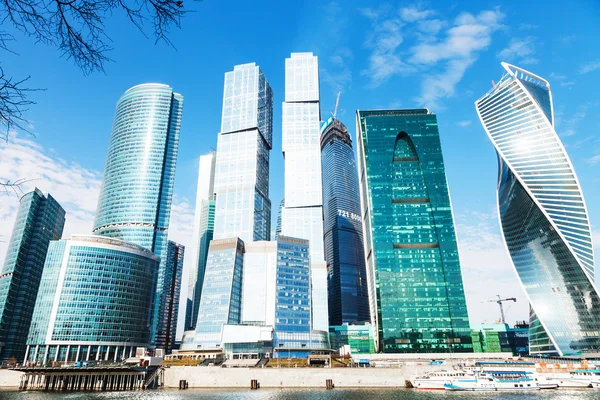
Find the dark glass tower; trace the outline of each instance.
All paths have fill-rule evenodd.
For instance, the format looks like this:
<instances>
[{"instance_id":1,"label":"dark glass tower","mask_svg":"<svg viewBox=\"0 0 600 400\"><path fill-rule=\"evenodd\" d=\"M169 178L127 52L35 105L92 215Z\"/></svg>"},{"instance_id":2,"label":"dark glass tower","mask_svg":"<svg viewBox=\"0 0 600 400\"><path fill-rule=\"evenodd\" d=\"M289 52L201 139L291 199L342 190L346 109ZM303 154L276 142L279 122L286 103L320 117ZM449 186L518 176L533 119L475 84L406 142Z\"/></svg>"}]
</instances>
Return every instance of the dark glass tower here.
<instances>
[{"instance_id":1,"label":"dark glass tower","mask_svg":"<svg viewBox=\"0 0 600 400\"><path fill-rule=\"evenodd\" d=\"M183 267L185 247L173 241L168 241L165 277L165 299L167 316L164 320L165 325L158 332L164 332L164 337L157 339L164 342L167 353L172 350L176 339L177 324L179 311L179 303L181 288L181 282Z\"/></svg>"},{"instance_id":2,"label":"dark glass tower","mask_svg":"<svg viewBox=\"0 0 600 400\"><path fill-rule=\"evenodd\" d=\"M345 126L336 119L330 119L329 124L324 126L321 138L321 149L324 225L324 246L328 277L328 298L329 326L337 326L346 323L370 322L367 281L365 264L358 178L351 138Z\"/></svg>"},{"instance_id":3,"label":"dark glass tower","mask_svg":"<svg viewBox=\"0 0 600 400\"><path fill-rule=\"evenodd\" d=\"M27 336L30 326L49 244L51 240L57 240L61 238L65 221L65 211L51 195L45 197L37 187L33 192L25 194L20 201L20 205L11 237L5 262L0 278L0 360L6 360L14 356L18 361L22 361L25 354Z\"/></svg>"},{"instance_id":4,"label":"dark glass tower","mask_svg":"<svg viewBox=\"0 0 600 400\"><path fill-rule=\"evenodd\" d=\"M385 352L472 352L472 344L455 231L436 117L427 109L407 110L357 111L359 176L365 238L365 245L372 323L377 329L378 347Z\"/></svg>"}]
</instances>

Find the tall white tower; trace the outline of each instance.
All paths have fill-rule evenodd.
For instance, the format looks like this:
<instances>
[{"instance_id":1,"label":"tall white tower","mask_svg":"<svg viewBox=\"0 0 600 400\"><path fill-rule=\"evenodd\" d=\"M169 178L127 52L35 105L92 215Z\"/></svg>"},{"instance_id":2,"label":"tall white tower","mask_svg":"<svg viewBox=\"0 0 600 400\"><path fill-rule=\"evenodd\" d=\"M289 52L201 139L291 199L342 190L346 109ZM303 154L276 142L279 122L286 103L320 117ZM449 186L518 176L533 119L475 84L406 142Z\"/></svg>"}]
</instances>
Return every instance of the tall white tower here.
<instances>
[{"instance_id":1,"label":"tall white tower","mask_svg":"<svg viewBox=\"0 0 600 400\"><path fill-rule=\"evenodd\" d=\"M273 92L260 67L253 63L234 66L234 71L226 72L225 77L221 131L218 138L214 189L216 196L214 239L239 237L245 242L269 240L270 234L271 204L269 198L269 153L272 147L272 114Z\"/></svg>"},{"instance_id":2,"label":"tall white tower","mask_svg":"<svg viewBox=\"0 0 600 400\"><path fill-rule=\"evenodd\" d=\"M309 240L310 252L312 301L312 329L328 331L327 273L323 247L323 228L320 137L320 107L318 58L311 53L292 53L285 63L285 100L282 113L282 149L285 161L285 205L282 211L281 235Z\"/></svg>"}]
</instances>

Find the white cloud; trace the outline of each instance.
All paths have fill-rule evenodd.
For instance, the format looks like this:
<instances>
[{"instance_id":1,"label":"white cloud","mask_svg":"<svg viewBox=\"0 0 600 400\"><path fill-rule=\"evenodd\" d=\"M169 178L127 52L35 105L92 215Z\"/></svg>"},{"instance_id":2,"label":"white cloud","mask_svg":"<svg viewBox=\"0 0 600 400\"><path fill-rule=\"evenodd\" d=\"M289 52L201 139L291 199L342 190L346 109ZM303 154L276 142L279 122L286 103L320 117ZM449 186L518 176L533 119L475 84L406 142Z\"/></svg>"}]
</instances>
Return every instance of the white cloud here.
<instances>
[{"instance_id":1,"label":"white cloud","mask_svg":"<svg viewBox=\"0 0 600 400\"><path fill-rule=\"evenodd\" d=\"M415 7L408 7L406 8L400 8L400 14L402 19L408 22L412 22L425 19L435 13L431 10L420 10Z\"/></svg>"},{"instance_id":2,"label":"white cloud","mask_svg":"<svg viewBox=\"0 0 600 400\"><path fill-rule=\"evenodd\" d=\"M598 165L596 164L600 163L600 154L598 155L596 155L590 158L588 158L583 161L587 162L585 163L591 166Z\"/></svg>"},{"instance_id":3,"label":"white cloud","mask_svg":"<svg viewBox=\"0 0 600 400\"><path fill-rule=\"evenodd\" d=\"M524 38L514 38L511 40L509 45L498 53L498 57L504 61L526 65L536 64L540 61L533 57L535 53L535 38L531 37Z\"/></svg>"},{"instance_id":4,"label":"white cloud","mask_svg":"<svg viewBox=\"0 0 600 400\"><path fill-rule=\"evenodd\" d=\"M51 150L46 149L29 139L11 135L8 142L0 141L0 181L15 180L20 178L35 179L23 185L22 190L27 193L37 187L45 194L50 193L66 211L66 221L62 238L67 238L74 234L91 234L101 182L101 172L87 168L75 162L65 160L59 157ZM186 246L191 246L193 219L193 208L187 199L179 200L175 195L171 211L171 221L168 238ZM0 266L3 264L19 204L19 198L11 194L0 194ZM182 281L182 298L187 294L187 281ZM185 265L192 260L185 259ZM186 311L180 307L181 313Z\"/></svg>"},{"instance_id":5,"label":"white cloud","mask_svg":"<svg viewBox=\"0 0 600 400\"><path fill-rule=\"evenodd\" d=\"M500 318L499 308L496 303L488 303L498 294L503 297L517 297L517 303L512 303L505 309L507 320L511 324L518 320L528 320L529 305L518 278L511 263L500 232L497 213L495 210L489 213L470 212L463 215L457 215L457 230L461 263L466 296L471 323L494 322Z\"/></svg>"},{"instance_id":6,"label":"white cloud","mask_svg":"<svg viewBox=\"0 0 600 400\"><path fill-rule=\"evenodd\" d=\"M58 157L51 151L47 151L31 140L11 135L7 142L0 142L0 180L4 181L22 178L33 179L22 186L24 192L30 191L37 187L46 194L50 193L67 212L63 237L69 236L73 233L91 233L101 181L101 174L96 171L87 169L76 163L67 161ZM0 244L0 266L5 257L7 243L10 237L18 204L18 197L11 195L2 195L0 214L2 221L0 228L0 238L6 242Z\"/></svg>"},{"instance_id":7,"label":"white cloud","mask_svg":"<svg viewBox=\"0 0 600 400\"><path fill-rule=\"evenodd\" d=\"M504 14L498 10L488 10L477 14L461 13L451 24L444 20L429 18L435 13L431 11L411 7L398 10L403 19L398 19L396 14L386 7L377 11L369 10L361 11L372 21L373 29L365 44L371 51L368 68L361 72L370 79L370 87L377 87L394 75L419 73L423 77L421 93L417 100L422 105L430 108L438 106L441 99L453 96L455 87L462 79L466 71L478 58L478 53L489 47L492 33L500 28ZM399 50L405 39L404 32L418 42L403 52ZM444 31L450 24L450 28Z\"/></svg>"},{"instance_id":8,"label":"white cloud","mask_svg":"<svg viewBox=\"0 0 600 400\"><path fill-rule=\"evenodd\" d=\"M381 20L377 19L373 21L374 31L372 35L367 39L367 46L373 51L369 57L369 66L367 70L362 71L362 75L367 75L371 81L371 86L376 87L378 86L394 75L408 69L407 65L402 61L399 54L397 54L397 50L404 40L401 32L402 22L396 18L391 19Z\"/></svg>"},{"instance_id":9,"label":"white cloud","mask_svg":"<svg viewBox=\"0 0 600 400\"><path fill-rule=\"evenodd\" d=\"M591 62L582 66L579 71L580 74L584 74L600 69L600 61L594 61L596 62Z\"/></svg>"},{"instance_id":10,"label":"white cloud","mask_svg":"<svg viewBox=\"0 0 600 400\"><path fill-rule=\"evenodd\" d=\"M576 133L575 129L569 128L562 132L562 136L566 137L575 135Z\"/></svg>"},{"instance_id":11,"label":"white cloud","mask_svg":"<svg viewBox=\"0 0 600 400\"><path fill-rule=\"evenodd\" d=\"M531 24L521 24L519 27L520 30L530 30L539 28L539 25Z\"/></svg>"},{"instance_id":12,"label":"white cloud","mask_svg":"<svg viewBox=\"0 0 600 400\"><path fill-rule=\"evenodd\" d=\"M472 121L470 120L463 120L456 123L459 127L466 127L471 125L472 123Z\"/></svg>"},{"instance_id":13,"label":"white cloud","mask_svg":"<svg viewBox=\"0 0 600 400\"><path fill-rule=\"evenodd\" d=\"M418 22L418 28L421 32L434 35L438 34L441 30L447 26L447 22L439 19L432 19L430 20L423 20Z\"/></svg>"},{"instance_id":14,"label":"white cloud","mask_svg":"<svg viewBox=\"0 0 600 400\"><path fill-rule=\"evenodd\" d=\"M490 45L493 32L501 27L500 23L504 16L499 10L485 11L477 15L463 13L456 18L454 26L447 30L445 38L433 43L422 43L415 46L411 49L412 54L410 58L411 62L428 70L440 62L444 63L441 69L435 68L431 73L427 73L422 83L421 95L416 100L426 107L439 107L441 99L454 96L456 86L462 79L468 68L476 61L478 54Z\"/></svg>"}]
</instances>

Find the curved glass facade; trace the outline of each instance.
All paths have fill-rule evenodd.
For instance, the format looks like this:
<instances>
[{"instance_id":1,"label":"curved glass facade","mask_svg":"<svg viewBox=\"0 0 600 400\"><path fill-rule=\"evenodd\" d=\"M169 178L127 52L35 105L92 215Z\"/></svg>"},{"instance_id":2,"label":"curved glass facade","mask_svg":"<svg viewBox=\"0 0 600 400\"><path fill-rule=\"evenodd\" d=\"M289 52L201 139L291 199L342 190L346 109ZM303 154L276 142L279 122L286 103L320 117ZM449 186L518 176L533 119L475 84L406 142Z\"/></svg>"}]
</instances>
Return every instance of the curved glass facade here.
<instances>
[{"instance_id":1,"label":"curved glass facade","mask_svg":"<svg viewBox=\"0 0 600 400\"><path fill-rule=\"evenodd\" d=\"M28 339L28 361L61 361L74 360L73 355L60 353L72 349L77 352L78 359L98 359L102 353L101 359L125 358L135 346L149 346L153 291L159 259L145 248L128 242L96 236L73 236L71 240L52 241L49 247Z\"/></svg>"},{"instance_id":2,"label":"curved glass facade","mask_svg":"<svg viewBox=\"0 0 600 400\"><path fill-rule=\"evenodd\" d=\"M142 84L131 88L124 93L117 103L93 231L95 234L119 239L137 244L150 250L162 260L159 268L156 292L157 299L156 304L155 317L162 320L153 322L152 338L164 338L166 333L159 330L168 323L164 292L169 287L164 279L166 266L165 261L170 213L182 112L183 98L180 94L174 93L171 87L161 84ZM159 347L164 347L164 340L158 339L155 344Z\"/></svg>"},{"instance_id":3,"label":"curved glass facade","mask_svg":"<svg viewBox=\"0 0 600 400\"><path fill-rule=\"evenodd\" d=\"M183 97L173 91L170 86L159 84L142 84L129 89L119 100L117 104L93 230L95 234L116 238L138 244L156 253L160 245L166 245L166 232L169 222L169 216L181 118Z\"/></svg>"},{"instance_id":4,"label":"curved glass facade","mask_svg":"<svg viewBox=\"0 0 600 400\"><path fill-rule=\"evenodd\" d=\"M367 281L364 254L361 213L357 171L351 139L346 127L335 118L325 129L321 137L321 147L324 225L324 248L328 274L328 305L330 326L338 326L345 323L370 322Z\"/></svg>"},{"instance_id":5,"label":"curved glass facade","mask_svg":"<svg viewBox=\"0 0 600 400\"><path fill-rule=\"evenodd\" d=\"M529 72L502 62L507 73L487 94L475 103L481 121L498 154L499 164L498 201L502 233L514 267L530 302L530 353L541 354L577 355L583 352L597 352L600 348L600 301L593 283L594 265L591 235L585 202L574 170L554 128L552 97L549 82Z\"/></svg>"},{"instance_id":6,"label":"curved glass facade","mask_svg":"<svg viewBox=\"0 0 600 400\"><path fill-rule=\"evenodd\" d=\"M357 111L359 175L363 224L372 324L375 328L380 352L472 352L472 344L455 231L441 148L436 116L426 109L405 110Z\"/></svg>"}]
</instances>

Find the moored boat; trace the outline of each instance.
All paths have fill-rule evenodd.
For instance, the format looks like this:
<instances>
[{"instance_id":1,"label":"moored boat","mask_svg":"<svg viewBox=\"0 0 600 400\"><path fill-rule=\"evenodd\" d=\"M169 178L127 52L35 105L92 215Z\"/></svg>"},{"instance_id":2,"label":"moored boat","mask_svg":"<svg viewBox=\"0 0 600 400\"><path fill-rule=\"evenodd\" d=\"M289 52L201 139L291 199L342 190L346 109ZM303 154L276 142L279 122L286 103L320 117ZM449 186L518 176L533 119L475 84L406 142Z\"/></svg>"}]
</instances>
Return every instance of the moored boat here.
<instances>
[{"instance_id":1,"label":"moored boat","mask_svg":"<svg viewBox=\"0 0 600 400\"><path fill-rule=\"evenodd\" d=\"M445 390L445 384L450 383L453 379L470 377L474 376L474 373L470 371L456 370L442 370L438 371L430 372L420 377L415 378L411 381L413 388L427 390Z\"/></svg>"},{"instance_id":2,"label":"moored boat","mask_svg":"<svg viewBox=\"0 0 600 400\"><path fill-rule=\"evenodd\" d=\"M452 382L444 384L445 390L454 391L519 391L540 390L540 387L531 372L523 371L484 371L476 373L473 377L452 379Z\"/></svg>"},{"instance_id":3,"label":"moored boat","mask_svg":"<svg viewBox=\"0 0 600 400\"><path fill-rule=\"evenodd\" d=\"M580 369L571 371L567 374L557 374L546 377L546 382L556 384L562 388L600 388L600 369Z\"/></svg>"}]
</instances>

